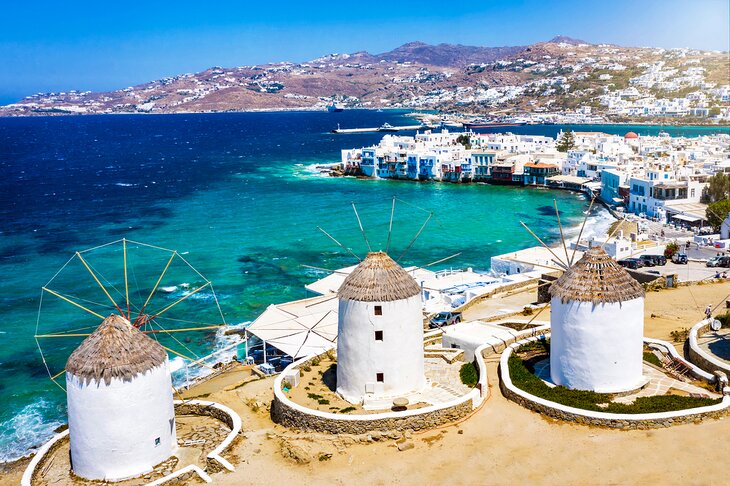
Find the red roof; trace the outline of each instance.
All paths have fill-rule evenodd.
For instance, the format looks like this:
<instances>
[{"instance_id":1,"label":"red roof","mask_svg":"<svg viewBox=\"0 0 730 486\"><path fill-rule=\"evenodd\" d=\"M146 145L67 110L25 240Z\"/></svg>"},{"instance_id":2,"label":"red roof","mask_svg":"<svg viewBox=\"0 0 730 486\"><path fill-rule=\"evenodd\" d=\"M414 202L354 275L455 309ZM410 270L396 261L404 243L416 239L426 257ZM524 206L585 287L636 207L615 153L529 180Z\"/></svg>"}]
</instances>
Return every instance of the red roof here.
<instances>
[{"instance_id":1,"label":"red roof","mask_svg":"<svg viewBox=\"0 0 730 486\"><path fill-rule=\"evenodd\" d=\"M635 132L629 131L631 132L627 132L624 137L626 139L634 139L638 138L638 136Z\"/></svg>"}]
</instances>

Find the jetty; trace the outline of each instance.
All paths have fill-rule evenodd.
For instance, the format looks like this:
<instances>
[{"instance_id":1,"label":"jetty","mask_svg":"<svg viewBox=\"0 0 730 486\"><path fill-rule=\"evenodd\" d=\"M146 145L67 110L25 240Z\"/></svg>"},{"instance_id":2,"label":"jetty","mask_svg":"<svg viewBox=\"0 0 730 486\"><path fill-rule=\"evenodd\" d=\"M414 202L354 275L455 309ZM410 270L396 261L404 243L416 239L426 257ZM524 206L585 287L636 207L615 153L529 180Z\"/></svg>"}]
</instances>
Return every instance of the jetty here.
<instances>
[{"instance_id":1,"label":"jetty","mask_svg":"<svg viewBox=\"0 0 730 486\"><path fill-rule=\"evenodd\" d=\"M397 126L393 126L387 123L379 127L359 128L339 128L339 123L337 128L332 130L331 133L342 134L360 133L383 132L391 132L420 130L437 128L438 125L421 124L415 125Z\"/></svg>"}]
</instances>

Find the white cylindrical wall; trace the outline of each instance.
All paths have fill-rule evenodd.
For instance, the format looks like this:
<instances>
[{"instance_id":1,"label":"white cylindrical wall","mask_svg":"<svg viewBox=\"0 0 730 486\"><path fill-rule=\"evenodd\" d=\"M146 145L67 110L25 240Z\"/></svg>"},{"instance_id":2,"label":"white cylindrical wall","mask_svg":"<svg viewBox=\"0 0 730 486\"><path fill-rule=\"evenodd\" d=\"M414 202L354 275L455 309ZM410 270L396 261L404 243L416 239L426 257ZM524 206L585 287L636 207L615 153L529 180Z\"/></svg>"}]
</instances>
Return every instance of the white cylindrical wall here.
<instances>
[{"instance_id":1,"label":"white cylindrical wall","mask_svg":"<svg viewBox=\"0 0 730 486\"><path fill-rule=\"evenodd\" d=\"M67 387L68 416L72 465L74 473L88 479L120 480L148 472L155 466L170 457L176 444L175 422L171 381L168 360L164 364L135 377L127 382L115 378L108 385L94 381L85 383L68 372L66 381Z\"/></svg>"},{"instance_id":2,"label":"white cylindrical wall","mask_svg":"<svg viewBox=\"0 0 730 486\"><path fill-rule=\"evenodd\" d=\"M619 303L598 303L575 301L561 302L560 298L554 297L551 301L551 322L550 367L552 381L567 388L608 393L625 391L640 387L644 380L642 376L643 342L644 298L638 298Z\"/></svg>"},{"instance_id":3,"label":"white cylindrical wall","mask_svg":"<svg viewBox=\"0 0 730 486\"><path fill-rule=\"evenodd\" d=\"M375 399L379 396L393 396L419 390L425 386L423 332L423 323L420 294L406 299L389 302L362 302L344 299L339 300L338 338L337 345L337 392L350 403L361 403L365 396ZM383 341L376 340L375 331L383 331ZM382 315L375 315L375 306L381 306ZM377 373L383 373L383 382L378 384Z\"/></svg>"}]
</instances>

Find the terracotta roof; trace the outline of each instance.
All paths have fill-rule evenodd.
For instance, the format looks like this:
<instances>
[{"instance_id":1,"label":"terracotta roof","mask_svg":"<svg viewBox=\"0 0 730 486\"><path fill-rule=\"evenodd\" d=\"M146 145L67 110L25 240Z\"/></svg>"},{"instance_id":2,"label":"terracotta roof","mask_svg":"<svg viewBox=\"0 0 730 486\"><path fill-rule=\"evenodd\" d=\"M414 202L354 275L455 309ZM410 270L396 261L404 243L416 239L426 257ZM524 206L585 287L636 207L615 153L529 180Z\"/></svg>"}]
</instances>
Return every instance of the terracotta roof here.
<instances>
[{"instance_id":1,"label":"terracotta roof","mask_svg":"<svg viewBox=\"0 0 730 486\"><path fill-rule=\"evenodd\" d=\"M127 319L116 314L112 314L103 321L100 326L79 345L70 356L66 364L66 371L80 379L85 383L93 380L99 383L103 381L108 385L114 377L129 382L136 376L163 364L167 358L167 354L161 345L141 332L129 323Z\"/></svg>"},{"instance_id":2,"label":"terracotta roof","mask_svg":"<svg viewBox=\"0 0 730 486\"><path fill-rule=\"evenodd\" d=\"M645 293L643 287L621 266L601 248L591 248L569 269L556 281L550 287L550 296L560 298L562 302L573 301L591 302L595 304L601 303L622 302L638 298L643 298Z\"/></svg>"},{"instance_id":3,"label":"terracotta roof","mask_svg":"<svg viewBox=\"0 0 730 486\"><path fill-rule=\"evenodd\" d=\"M625 139L634 139L638 138L638 136L635 132L631 131L629 132L627 132L624 136Z\"/></svg>"},{"instance_id":4,"label":"terracotta roof","mask_svg":"<svg viewBox=\"0 0 730 486\"><path fill-rule=\"evenodd\" d=\"M338 298L366 302L385 302L406 299L420 294L420 287L411 275L407 272L384 252L371 252L345 279L338 291Z\"/></svg>"}]
</instances>

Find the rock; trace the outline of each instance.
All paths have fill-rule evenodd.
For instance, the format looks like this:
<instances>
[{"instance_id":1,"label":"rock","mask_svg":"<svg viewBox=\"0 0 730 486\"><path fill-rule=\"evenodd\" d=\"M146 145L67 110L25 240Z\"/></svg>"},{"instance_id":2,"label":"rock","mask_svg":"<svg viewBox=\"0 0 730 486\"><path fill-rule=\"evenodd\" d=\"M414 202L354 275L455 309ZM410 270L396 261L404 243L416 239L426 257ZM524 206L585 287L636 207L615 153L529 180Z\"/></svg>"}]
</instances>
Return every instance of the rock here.
<instances>
[{"instance_id":1,"label":"rock","mask_svg":"<svg viewBox=\"0 0 730 486\"><path fill-rule=\"evenodd\" d=\"M404 432L404 437L407 439L411 439L412 437L412 430L410 429L406 429Z\"/></svg>"},{"instance_id":2,"label":"rock","mask_svg":"<svg viewBox=\"0 0 730 486\"><path fill-rule=\"evenodd\" d=\"M459 429L457 432L458 434L462 435L464 433L463 429Z\"/></svg>"},{"instance_id":3,"label":"rock","mask_svg":"<svg viewBox=\"0 0 730 486\"><path fill-rule=\"evenodd\" d=\"M311 462L311 458L309 454L301 447L297 445L286 442L282 442L281 447L281 452L283 457L290 459L298 464L307 464Z\"/></svg>"},{"instance_id":4,"label":"rock","mask_svg":"<svg viewBox=\"0 0 730 486\"><path fill-rule=\"evenodd\" d=\"M415 447L413 442L404 442L397 445L399 451L404 451L412 449Z\"/></svg>"}]
</instances>

